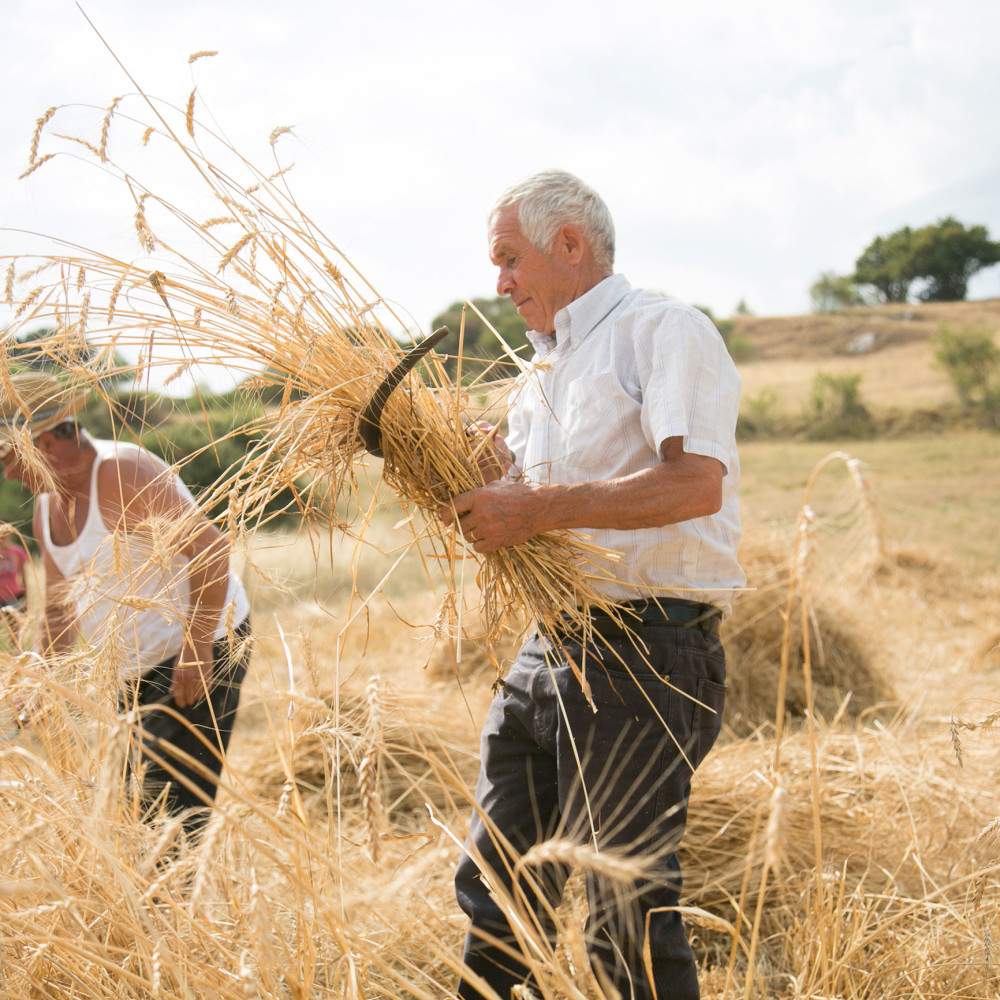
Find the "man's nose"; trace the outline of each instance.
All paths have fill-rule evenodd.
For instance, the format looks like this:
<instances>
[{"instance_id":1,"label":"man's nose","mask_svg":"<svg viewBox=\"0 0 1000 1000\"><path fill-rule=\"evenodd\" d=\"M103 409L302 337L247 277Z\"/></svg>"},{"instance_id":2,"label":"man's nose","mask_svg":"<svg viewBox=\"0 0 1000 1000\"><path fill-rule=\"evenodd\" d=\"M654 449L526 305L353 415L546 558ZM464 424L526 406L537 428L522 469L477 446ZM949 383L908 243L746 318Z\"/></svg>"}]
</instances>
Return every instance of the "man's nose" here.
<instances>
[{"instance_id":1,"label":"man's nose","mask_svg":"<svg viewBox=\"0 0 1000 1000\"><path fill-rule=\"evenodd\" d=\"M509 295L514 287L514 283L509 273L506 269L501 269L497 281L497 292L499 296Z\"/></svg>"}]
</instances>

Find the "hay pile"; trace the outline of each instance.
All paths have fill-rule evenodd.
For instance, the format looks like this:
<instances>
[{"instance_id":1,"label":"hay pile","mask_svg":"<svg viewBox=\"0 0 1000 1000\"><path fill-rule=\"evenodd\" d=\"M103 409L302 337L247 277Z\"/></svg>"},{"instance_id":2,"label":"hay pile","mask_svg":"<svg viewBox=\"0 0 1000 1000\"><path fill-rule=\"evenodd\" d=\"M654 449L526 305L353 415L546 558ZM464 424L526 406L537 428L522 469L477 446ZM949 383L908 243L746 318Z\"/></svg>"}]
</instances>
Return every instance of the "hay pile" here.
<instances>
[{"instance_id":1,"label":"hay pile","mask_svg":"<svg viewBox=\"0 0 1000 1000\"><path fill-rule=\"evenodd\" d=\"M474 786L479 760L474 748L457 745L450 737L452 725L447 713L426 704L426 699L402 694L378 678L373 678L362 692L345 685L337 691L314 700L298 695L291 740L281 743L279 753L271 740L257 741L249 769L253 793L263 799L286 800L294 790L311 816L331 819L362 807L369 816L377 815L379 824L403 833L425 824L428 803L438 812L453 812L457 801L467 809L467 789Z\"/></svg>"},{"instance_id":2,"label":"hay pile","mask_svg":"<svg viewBox=\"0 0 1000 1000\"><path fill-rule=\"evenodd\" d=\"M744 740L717 747L698 771L681 856L685 877L685 900L743 929L742 968L756 920L759 944L755 957L766 996L785 990L784 974L797 975L796 996L982 996L984 941L1000 929L999 844L988 832L1000 806L993 781L970 780L956 764L947 732L940 727L934 737L896 730L818 731L814 738L802 732L782 741L779 776L774 778L775 746L771 739ZM733 938L702 927L694 931L725 965Z\"/></svg>"},{"instance_id":3,"label":"hay pile","mask_svg":"<svg viewBox=\"0 0 1000 1000\"><path fill-rule=\"evenodd\" d=\"M747 573L749 590L734 599L733 614L724 627L723 639L727 654L728 686L726 721L735 733L746 734L775 719L785 627L784 615L792 574L789 556L770 543L750 541L741 548L741 560ZM842 712L854 719L880 707L890 707L895 697L891 683L875 663L870 634L859 622L859 612L839 596L843 588L818 580L811 588L809 639L814 709L820 717L831 720ZM785 713L802 718L808 706L805 677L801 619L797 597L790 625L790 652Z\"/></svg>"}]
</instances>

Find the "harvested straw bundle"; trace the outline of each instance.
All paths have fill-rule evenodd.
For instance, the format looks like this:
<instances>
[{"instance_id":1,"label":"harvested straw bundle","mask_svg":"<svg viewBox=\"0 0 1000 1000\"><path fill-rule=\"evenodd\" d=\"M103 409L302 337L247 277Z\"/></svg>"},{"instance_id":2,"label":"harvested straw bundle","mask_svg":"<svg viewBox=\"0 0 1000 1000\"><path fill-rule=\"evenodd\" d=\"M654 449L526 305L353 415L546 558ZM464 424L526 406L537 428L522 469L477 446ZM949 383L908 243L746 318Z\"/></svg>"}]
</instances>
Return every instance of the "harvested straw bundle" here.
<instances>
[{"instance_id":1,"label":"harvested straw bundle","mask_svg":"<svg viewBox=\"0 0 1000 1000\"><path fill-rule=\"evenodd\" d=\"M409 814L425 814L427 803L444 810L455 796L465 805L466 789L473 787L479 763L473 748L448 745L441 736L450 730L444 715L427 715L413 698L406 698L382 684L377 697L346 687L309 705L287 751L277 756L271 743L263 742L253 748L254 789L261 798L280 797L289 776L280 758L288 757L296 784L307 807L322 809L332 791L337 800L336 814L362 806L365 796L365 773L373 761L383 813L393 825L405 824Z\"/></svg>"},{"instance_id":2,"label":"harvested straw bundle","mask_svg":"<svg viewBox=\"0 0 1000 1000\"><path fill-rule=\"evenodd\" d=\"M724 634L728 670L727 721L737 732L745 733L775 719L782 646L786 640L783 613L792 573L788 557L776 552L773 544L749 541L742 547L741 558L753 589L739 596ZM894 700L893 686L872 660L870 639L852 620L852 612L836 599L829 585L813 585L809 634L813 707L820 716L832 720L842 709L853 718ZM784 711L801 718L809 707L802 667L804 647L800 617L796 611L788 625L791 656Z\"/></svg>"},{"instance_id":3,"label":"harvested straw bundle","mask_svg":"<svg viewBox=\"0 0 1000 1000\"><path fill-rule=\"evenodd\" d=\"M298 205L286 184L287 165L265 175L199 121L194 91L182 111L152 100L137 85L138 97L114 100L102 113L98 135L62 136L55 131L61 108L51 109L39 119L31 144L26 176L65 151L91 156L104 172L118 177L129 196L136 235L145 256L132 264L95 252L6 257L5 294L16 315L7 340L43 321L55 328L36 348L100 390L120 348L139 351L138 375L169 364L165 385L207 358L247 375L277 403L257 426L264 438L240 469L221 479L208 501L227 500L232 535L260 522L269 500L286 487L293 489L302 514L344 528L327 498L355 491L354 466L362 452L358 421L376 386L399 359L400 347L388 325L405 326L381 297ZM466 434L469 398L432 358L391 396L382 420L385 478L402 499L423 514L423 525L410 524L415 541L428 541L449 590L459 588L467 548L438 522L439 510L455 495L484 483ZM568 533L557 531L481 559L478 580L486 602L487 636L492 643L520 610L544 622L563 615L586 618L588 605L605 606L597 589L596 559L614 556ZM184 194L187 204L141 180L143 168L156 169L174 159L207 197L201 222L196 197ZM110 153L110 138L121 132L142 138L138 165L121 164ZM292 130L278 127L269 138L277 159L277 143ZM86 345L103 343L96 356Z\"/></svg>"},{"instance_id":4,"label":"harvested straw bundle","mask_svg":"<svg viewBox=\"0 0 1000 1000\"><path fill-rule=\"evenodd\" d=\"M984 825L996 814L993 783L960 782L944 726L934 738L882 727L849 733L826 730L790 735L783 742L780 778L773 776L774 742L766 739L745 740L718 747L699 769L681 853L686 901L738 927L746 944L755 913L760 913L758 972L787 970L799 977L795 996L973 996L981 985L979 913L987 924L996 924L997 882L988 880L989 906L974 901L985 872L995 871L996 853L982 847ZM728 935L714 939L707 923L695 933L716 943L722 958L734 946ZM786 986L783 975L765 988L764 995L779 995ZM934 991L952 976L947 993ZM766 865L773 875L769 881L762 876ZM776 807L775 786L783 791Z\"/></svg>"}]
</instances>

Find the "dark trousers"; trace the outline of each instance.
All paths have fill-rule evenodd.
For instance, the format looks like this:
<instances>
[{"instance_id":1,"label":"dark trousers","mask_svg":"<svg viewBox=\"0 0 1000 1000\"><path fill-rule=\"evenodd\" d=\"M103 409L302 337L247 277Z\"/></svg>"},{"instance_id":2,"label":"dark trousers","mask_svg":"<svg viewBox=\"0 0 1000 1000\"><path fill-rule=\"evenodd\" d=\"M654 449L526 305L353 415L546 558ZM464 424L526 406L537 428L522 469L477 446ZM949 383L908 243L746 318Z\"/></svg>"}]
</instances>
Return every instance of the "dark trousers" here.
<instances>
[{"instance_id":1,"label":"dark trousers","mask_svg":"<svg viewBox=\"0 0 1000 1000\"><path fill-rule=\"evenodd\" d=\"M626 639L608 639L612 649L587 646L586 675L597 711L593 711L566 656L583 665L580 645L556 646L537 633L526 642L490 710L482 735L481 768L476 795L478 807L455 879L457 900L472 921L463 958L468 969L482 977L505 1000L514 985L532 982L505 905L499 905L487 882L514 900L515 913L550 941L555 937L551 912L559 902L570 869L561 863L534 867L513 886L516 860L535 844L556 837L621 852L644 863L642 879L624 886L592 869L586 871L589 914L586 935L589 956L599 980L611 981L624 997L652 998L643 955L646 936L658 999L691 1000L699 996L695 961L679 914L661 909L678 906L681 877L676 852L685 825L691 775L719 735L725 692L725 657L718 637L688 626L647 627L642 638L649 651L639 654ZM465 977L459 984L460 998L482 996Z\"/></svg>"},{"instance_id":2,"label":"dark trousers","mask_svg":"<svg viewBox=\"0 0 1000 1000\"><path fill-rule=\"evenodd\" d=\"M184 814L183 827L189 839L197 839L207 822L236 716L242 683L249 663L250 620L245 620L234 630L232 642L227 638L217 641L213 648L214 665L208 698L203 697L194 705L179 707L170 692L175 657L148 670L126 687L121 696L122 709L138 709L132 735L131 770L141 781L140 791L143 808L148 812L158 808L162 798L169 815Z\"/></svg>"}]
</instances>

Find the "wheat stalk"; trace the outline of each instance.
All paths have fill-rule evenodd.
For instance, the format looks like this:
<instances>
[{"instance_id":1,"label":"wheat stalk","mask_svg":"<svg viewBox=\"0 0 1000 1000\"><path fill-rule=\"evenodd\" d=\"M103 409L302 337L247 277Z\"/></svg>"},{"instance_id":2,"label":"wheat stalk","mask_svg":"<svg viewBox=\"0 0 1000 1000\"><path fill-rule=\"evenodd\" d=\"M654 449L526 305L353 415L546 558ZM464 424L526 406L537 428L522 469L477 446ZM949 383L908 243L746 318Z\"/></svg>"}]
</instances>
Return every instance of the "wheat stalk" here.
<instances>
[{"instance_id":1,"label":"wheat stalk","mask_svg":"<svg viewBox=\"0 0 1000 1000\"><path fill-rule=\"evenodd\" d=\"M193 91L177 130L158 111L156 123L227 212L202 224L108 157L105 167L119 176L135 198L133 225L142 249L161 254L161 269L151 273L98 254L43 258L43 263L88 274L84 290L44 285L21 294L29 269L17 276L10 261L7 281L19 312L13 333L48 312L58 317L57 330L45 346L53 355L67 346L70 324L94 338L140 349L139 371L161 363L156 349L166 335L189 356L169 377L183 373L195 358L224 357L261 385L280 387L282 403L248 430L263 436L244 464L205 496L208 504L241 493L239 520L259 522L276 492L292 487L302 516L344 530L324 497L356 493L356 465L364 453L358 431L361 414L376 387L400 356L400 346L376 313L396 319L374 289L276 181L279 174L264 175L206 128L197 147L182 140L195 128ZM587 620L591 608L608 609L600 588L613 554L567 532L549 532L513 548L479 558L438 517L452 496L483 484L475 453L463 429L469 422L466 391L447 377L439 358L432 357L391 396L383 414L384 479L402 500L420 512L422 523L412 523L412 544L430 550L429 562L445 580L459 579L458 562L476 560L488 643L525 615L545 623ZM123 121L134 121L119 98L103 117L99 153L106 156L111 132ZM200 147L211 144L255 180L241 183L212 162ZM223 244L212 232L223 218L243 230ZM201 245L199 256L174 249L183 242L169 227ZM161 217L155 233L146 211L155 202ZM33 152L54 111L38 121ZM101 387L95 371L84 364L78 374ZM100 329L92 323L99 302L105 321ZM496 383L493 396L507 393L509 384ZM271 132L273 145L286 129ZM132 289L126 306L120 293ZM354 527L363 540L365 524Z\"/></svg>"}]
</instances>

